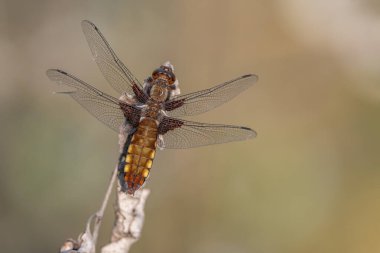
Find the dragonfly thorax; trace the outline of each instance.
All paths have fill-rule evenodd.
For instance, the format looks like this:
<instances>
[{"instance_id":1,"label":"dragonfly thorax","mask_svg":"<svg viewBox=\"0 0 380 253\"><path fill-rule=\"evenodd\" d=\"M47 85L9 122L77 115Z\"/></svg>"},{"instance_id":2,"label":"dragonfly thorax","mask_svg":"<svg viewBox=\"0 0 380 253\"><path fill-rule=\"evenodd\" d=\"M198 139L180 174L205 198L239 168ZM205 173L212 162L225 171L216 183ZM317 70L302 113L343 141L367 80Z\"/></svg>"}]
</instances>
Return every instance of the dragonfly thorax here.
<instances>
[{"instance_id":1,"label":"dragonfly thorax","mask_svg":"<svg viewBox=\"0 0 380 253\"><path fill-rule=\"evenodd\" d=\"M148 117L153 119L157 119L159 116L161 109L161 103L159 102L153 101L155 100L151 100L147 102L147 106L142 110L142 112L141 116L144 117Z\"/></svg>"},{"instance_id":2,"label":"dragonfly thorax","mask_svg":"<svg viewBox=\"0 0 380 253\"><path fill-rule=\"evenodd\" d=\"M169 89L170 89L168 85L167 86L167 81L160 78L161 79L158 79L154 80L151 88L149 92L150 97L155 101L158 102L163 102L167 100L169 96L170 92Z\"/></svg>"}]
</instances>

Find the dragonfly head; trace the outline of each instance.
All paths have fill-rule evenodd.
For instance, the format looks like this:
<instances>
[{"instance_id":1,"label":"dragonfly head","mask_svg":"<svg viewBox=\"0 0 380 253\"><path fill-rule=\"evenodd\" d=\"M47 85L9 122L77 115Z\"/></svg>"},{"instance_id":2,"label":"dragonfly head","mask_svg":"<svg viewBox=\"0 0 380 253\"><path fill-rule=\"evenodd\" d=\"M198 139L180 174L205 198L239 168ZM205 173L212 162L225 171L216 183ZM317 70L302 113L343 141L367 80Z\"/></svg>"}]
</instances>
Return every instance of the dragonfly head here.
<instances>
[{"instance_id":1,"label":"dragonfly head","mask_svg":"<svg viewBox=\"0 0 380 253\"><path fill-rule=\"evenodd\" d=\"M176 80L176 78L173 72L172 68L169 67L164 65L161 65L160 67L153 71L152 76L153 80L162 79L166 81L170 87L173 86L173 85Z\"/></svg>"}]
</instances>

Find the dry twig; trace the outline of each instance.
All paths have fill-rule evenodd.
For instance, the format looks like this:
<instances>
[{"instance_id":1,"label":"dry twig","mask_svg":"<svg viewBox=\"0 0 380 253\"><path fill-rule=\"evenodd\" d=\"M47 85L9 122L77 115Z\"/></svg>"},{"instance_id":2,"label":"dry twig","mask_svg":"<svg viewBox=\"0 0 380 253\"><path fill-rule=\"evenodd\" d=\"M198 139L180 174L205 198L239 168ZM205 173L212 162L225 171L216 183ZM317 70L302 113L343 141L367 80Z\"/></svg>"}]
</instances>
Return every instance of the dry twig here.
<instances>
[{"instance_id":1,"label":"dry twig","mask_svg":"<svg viewBox=\"0 0 380 253\"><path fill-rule=\"evenodd\" d=\"M144 189L136 192L135 196L131 196L121 191L119 185L117 188L117 206L115 212L115 219L114 226L111 237L111 243L103 247L101 251L103 253L128 253L131 245L139 239L142 229L144 218L144 206L150 190ZM104 213L108 203L117 174L117 166L113 172L107 191L100 209L93 215L89 219L86 226L85 232L79 235L78 240L70 239L65 241L60 250L61 253L95 253L97 240L99 234L100 228ZM94 223L92 232L91 229L91 224Z\"/></svg>"},{"instance_id":2,"label":"dry twig","mask_svg":"<svg viewBox=\"0 0 380 253\"><path fill-rule=\"evenodd\" d=\"M149 190L145 189L139 191L133 196L126 194L118 189L117 196L117 205L115 214L116 216L111 238L111 243L103 247L101 251L103 253L124 253L128 252L132 244L138 240L140 236L142 230L144 219L144 208L145 202L149 194Z\"/></svg>"}]
</instances>

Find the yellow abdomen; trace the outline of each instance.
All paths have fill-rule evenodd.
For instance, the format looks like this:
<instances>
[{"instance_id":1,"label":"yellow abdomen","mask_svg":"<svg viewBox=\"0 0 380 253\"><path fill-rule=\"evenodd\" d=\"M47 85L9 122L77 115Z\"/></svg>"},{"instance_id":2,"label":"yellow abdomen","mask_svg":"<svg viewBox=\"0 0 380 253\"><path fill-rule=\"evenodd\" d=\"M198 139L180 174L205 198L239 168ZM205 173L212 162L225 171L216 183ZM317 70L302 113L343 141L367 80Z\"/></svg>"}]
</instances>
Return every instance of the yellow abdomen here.
<instances>
[{"instance_id":1,"label":"yellow abdomen","mask_svg":"<svg viewBox=\"0 0 380 253\"><path fill-rule=\"evenodd\" d=\"M124 167L124 180L126 184L128 193L132 194L143 185L145 181L149 174L155 156L157 136L157 125L156 121L150 118L145 118L141 120L137 129L133 136L126 155L125 160L126 163Z\"/></svg>"}]
</instances>

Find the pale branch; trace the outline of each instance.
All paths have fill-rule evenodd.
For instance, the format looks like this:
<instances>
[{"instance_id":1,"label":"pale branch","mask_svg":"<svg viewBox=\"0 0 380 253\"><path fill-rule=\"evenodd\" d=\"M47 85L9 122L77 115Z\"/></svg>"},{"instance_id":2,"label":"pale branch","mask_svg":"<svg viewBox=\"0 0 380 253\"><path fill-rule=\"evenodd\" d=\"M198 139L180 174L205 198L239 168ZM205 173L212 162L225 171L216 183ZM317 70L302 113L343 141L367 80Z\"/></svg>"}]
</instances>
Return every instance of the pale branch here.
<instances>
[{"instance_id":1,"label":"pale branch","mask_svg":"<svg viewBox=\"0 0 380 253\"><path fill-rule=\"evenodd\" d=\"M147 189L143 189L136 192L134 196L129 195L121 191L121 188L118 184L117 191L117 204L115 212L115 221L111 236L111 243L110 243L102 248L101 253L128 253L131 245L139 239L142 230L144 219L144 209L145 203L150 191ZM71 239L66 240L59 251L62 253L95 253L97 240L102 220L117 174L117 168L115 168L102 204L100 209L88 219L86 226L85 232L79 235L77 240ZM94 222L92 232L91 229L92 223Z\"/></svg>"},{"instance_id":2,"label":"pale branch","mask_svg":"<svg viewBox=\"0 0 380 253\"><path fill-rule=\"evenodd\" d=\"M111 237L111 243L110 243L102 248L101 253L127 253L133 243L137 241L140 237L143 225L144 219L144 209L145 203L150 191L147 189L140 190L136 192L134 196L129 195L121 191L120 190L120 186L118 186L117 197L117 206L115 212L116 217Z\"/></svg>"}]
</instances>

